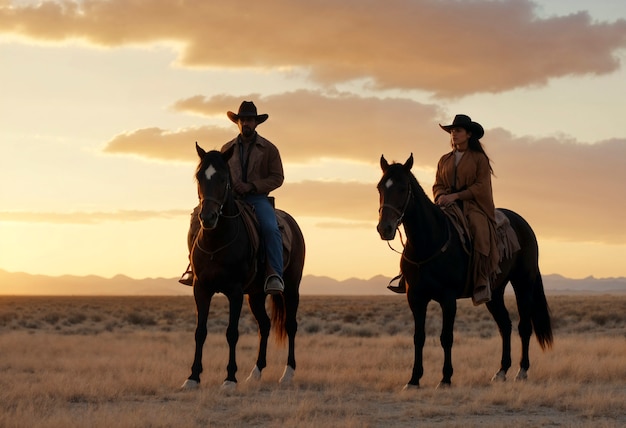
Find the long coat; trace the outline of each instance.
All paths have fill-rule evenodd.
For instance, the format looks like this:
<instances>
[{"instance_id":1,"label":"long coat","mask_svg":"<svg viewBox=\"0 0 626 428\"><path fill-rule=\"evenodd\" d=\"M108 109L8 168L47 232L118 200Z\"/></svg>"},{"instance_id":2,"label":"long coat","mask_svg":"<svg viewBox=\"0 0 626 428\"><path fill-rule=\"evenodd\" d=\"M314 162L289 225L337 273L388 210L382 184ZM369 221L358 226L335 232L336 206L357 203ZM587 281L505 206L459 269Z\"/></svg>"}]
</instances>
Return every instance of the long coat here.
<instances>
[{"instance_id":1,"label":"long coat","mask_svg":"<svg viewBox=\"0 0 626 428\"><path fill-rule=\"evenodd\" d=\"M456 182L455 178L455 153L451 152L443 155L439 161L433 191L435 202L443 194L458 193L464 215L468 221L473 241L475 267L475 278L481 276L492 277L498 271L499 254L497 246L495 227L495 208L493 198L489 160L485 154L471 150L466 150L456 166Z\"/></svg>"},{"instance_id":2,"label":"long coat","mask_svg":"<svg viewBox=\"0 0 626 428\"><path fill-rule=\"evenodd\" d=\"M255 139L251 147L248 158L247 146L244 157L247 158L247 177L245 182L253 184L255 186L257 194L268 194L282 185L284 180L284 173L281 158L277 147L268 140L255 133ZM235 181L244 182L241 153L240 146L243 145L239 136L222 146L221 152L224 152L234 145L236 146L232 156L229 161L232 179Z\"/></svg>"}]
</instances>

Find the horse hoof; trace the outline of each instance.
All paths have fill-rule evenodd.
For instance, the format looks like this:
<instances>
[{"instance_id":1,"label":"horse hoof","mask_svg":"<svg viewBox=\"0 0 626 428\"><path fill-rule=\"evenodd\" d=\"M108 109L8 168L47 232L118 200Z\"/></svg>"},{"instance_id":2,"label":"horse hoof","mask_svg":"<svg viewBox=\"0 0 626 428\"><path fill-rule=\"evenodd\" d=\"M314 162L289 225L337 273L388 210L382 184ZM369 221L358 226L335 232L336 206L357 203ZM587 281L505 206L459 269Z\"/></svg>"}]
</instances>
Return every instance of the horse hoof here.
<instances>
[{"instance_id":1,"label":"horse hoof","mask_svg":"<svg viewBox=\"0 0 626 428\"><path fill-rule=\"evenodd\" d=\"M402 389L402 391L407 391L416 390L420 388L419 384L415 385L416 384L411 384L407 383Z\"/></svg>"},{"instance_id":2,"label":"horse hoof","mask_svg":"<svg viewBox=\"0 0 626 428\"><path fill-rule=\"evenodd\" d=\"M246 380L246 382L257 381L261 379L261 372L259 368L255 364L255 366Z\"/></svg>"},{"instance_id":3,"label":"horse hoof","mask_svg":"<svg viewBox=\"0 0 626 428\"><path fill-rule=\"evenodd\" d=\"M504 370L500 370L492 377L491 382L505 382L506 380L506 373Z\"/></svg>"},{"instance_id":4,"label":"horse hoof","mask_svg":"<svg viewBox=\"0 0 626 428\"><path fill-rule=\"evenodd\" d=\"M237 382L227 380L225 381L224 381L221 387L222 390L225 391L231 391L235 389L237 385Z\"/></svg>"},{"instance_id":5,"label":"horse hoof","mask_svg":"<svg viewBox=\"0 0 626 428\"><path fill-rule=\"evenodd\" d=\"M516 383L518 381L526 381L528 376L527 374L527 370L523 369L520 369L516 375L515 379Z\"/></svg>"},{"instance_id":6,"label":"horse hoof","mask_svg":"<svg viewBox=\"0 0 626 428\"><path fill-rule=\"evenodd\" d=\"M436 389L449 389L451 387L451 383L449 383L441 381L437 386Z\"/></svg>"},{"instance_id":7,"label":"horse hoof","mask_svg":"<svg viewBox=\"0 0 626 428\"><path fill-rule=\"evenodd\" d=\"M194 380L188 379L183 383L183 384L180 389L184 391L199 389L199 382Z\"/></svg>"},{"instance_id":8,"label":"horse hoof","mask_svg":"<svg viewBox=\"0 0 626 428\"><path fill-rule=\"evenodd\" d=\"M284 370L283 374L279 380L279 384L290 384L294 377L295 373L295 371L291 366L287 365Z\"/></svg>"}]
</instances>

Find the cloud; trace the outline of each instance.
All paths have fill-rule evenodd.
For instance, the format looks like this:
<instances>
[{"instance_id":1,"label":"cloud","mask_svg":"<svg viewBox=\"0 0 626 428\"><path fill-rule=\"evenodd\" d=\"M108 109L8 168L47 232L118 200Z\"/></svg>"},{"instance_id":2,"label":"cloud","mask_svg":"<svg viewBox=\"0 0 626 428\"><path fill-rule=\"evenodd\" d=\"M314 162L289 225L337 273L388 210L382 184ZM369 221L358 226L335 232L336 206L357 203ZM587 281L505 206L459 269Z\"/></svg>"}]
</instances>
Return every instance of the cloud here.
<instances>
[{"instance_id":1,"label":"cloud","mask_svg":"<svg viewBox=\"0 0 626 428\"><path fill-rule=\"evenodd\" d=\"M290 0L277 0L270 3L233 0L228 5L200 0L178 2L113 0L107 1L87 0L79 2L58 0L33 6L12 6L5 1L0 8L0 32L45 41L63 42L77 40L108 47L142 44L166 43L179 50L179 64L188 67L209 67L305 70L314 81L328 85L360 79L368 79L375 88L423 89L442 97L456 97L476 93L495 93L522 87L545 85L550 79L571 75L604 74L617 70L620 65L615 53L626 46L626 21L620 20L611 23L593 22L587 12L541 20L534 12L536 4L528 0L478 1L438 0L364 2L360 0L295 2Z\"/></svg>"},{"instance_id":2,"label":"cloud","mask_svg":"<svg viewBox=\"0 0 626 428\"><path fill-rule=\"evenodd\" d=\"M123 210L111 212L41 212L9 211L0 211L0 222L38 223L69 224L95 225L105 222L136 222L157 219L167 219L176 218L182 216L189 216L190 210L184 210L143 211L139 210Z\"/></svg>"},{"instance_id":3,"label":"cloud","mask_svg":"<svg viewBox=\"0 0 626 428\"><path fill-rule=\"evenodd\" d=\"M134 155L157 160L174 160L185 161L196 160L195 142L199 142L207 149L220 149L223 144L233 138L233 133L218 127L203 127L199 128L192 128L176 131L169 131L157 128L146 128L119 135L107 143L102 152L113 154L121 154Z\"/></svg>"},{"instance_id":4,"label":"cloud","mask_svg":"<svg viewBox=\"0 0 626 428\"><path fill-rule=\"evenodd\" d=\"M626 201L622 196L626 190L626 139L614 139L586 145L566 136L546 138L516 137L504 129L487 127L483 142L494 166L494 196L497 205L516 210L537 222L533 226L545 236L557 239L618 243L626 241L626 229L620 214L626 211ZM299 91L292 93L255 98L260 112L269 112L271 118L258 128L259 132L277 144L285 162L315 162L320 158L350 159L370 164L377 169L381 153L390 161L404 162L413 152L416 168L433 169L440 156L450 149L447 136L437 125L452 119L437 120L442 113L435 107L404 99L363 98L344 94L325 96L317 92ZM293 184L287 176L286 184L279 191L279 203L300 215L338 218L355 221L376 221L378 198L374 183L356 183L307 181ZM236 134L237 128L231 123L230 130L207 127L195 133L186 129L178 138L175 133L139 131L114 140L120 144L107 144L107 151L124 151L150 157L167 156L177 159L195 160L196 154L189 142L196 139L206 141L216 149ZM219 96L215 98L194 97L175 103L178 109L207 115L222 111L225 126L229 122L223 111L238 105L240 98ZM176 148L176 155L166 153L164 147L174 150L172 140L182 141ZM428 195L432 189L425 188Z\"/></svg>"},{"instance_id":5,"label":"cloud","mask_svg":"<svg viewBox=\"0 0 626 428\"><path fill-rule=\"evenodd\" d=\"M433 144L433 140L441 143L443 133L437 125L439 119L444 113L437 107L399 98L366 98L344 93L333 93L326 95L319 91L302 90L289 93L266 96L255 94L240 96L219 95L208 98L197 96L177 101L172 108L179 111L210 116L218 114L222 117L224 128L209 126L177 132L152 128L144 129L118 136L106 143L105 151L111 153L123 153L168 160L196 160L196 154L190 142L195 141L207 149L218 148L236 136L238 129L226 116L226 110L236 111L242 99L254 100L259 112L269 114L269 120L258 127L258 132L277 144L284 159L290 162L307 162L325 157L371 162L380 158L381 154L391 148L401 148L395 151L403 156L418 146L427 159L422 159L423 165L432 165L447 144Z\"/></svg>"},{"instance_id":6,"label":"cloud","mask_svg":"<svg viewBox=\"0 0 626 428\"><path fill-rule=\"evenodd\" d=\"M301 216L339 219L352 222L377 222L378 216L378 194L375 187L375 183L357 183L335 182L306 181L297 183L286 183L279 189L273 193L276 198L276 207Z\"/></svg>"},{"instance_id":7,"label":"cloud","mask_svg":"<svg viewBox=\"0 0 626 428\"><path fill-rule=\"evenodd\" d=\"M623 244L626 240L626 228L622 216L626 209L625 191L626 175L626 140L611 140L589 145L567 140L549 139L514 138L503 129L488 130L487 137L483 141L492 160L497 177L493 177L495 205L513 210L524 216L541 238L568 241L581 241ZM273 193L277 207L291 213L297 218L303 216L321 218L318 227L348 227L353 228L374 227L378 214L378 195L375 182L305 181L292 183L288 178L284 185ZM63 224L96 224L113 221L123 222L188 216L190 209L178 210L152 211L130 210L111 212L37 213L21 212L0 212L0 222L39 222ZM396 160L404 163L409 151L405 141L391 141L384 150L407 153ZM432 150L423 144L410 148L416 158L421 158L422 150ZM431 181L422 185L427 194L431 195ZM377 168L379 155L371 157L372 168ZM440 145L440 155L447 150L445 140ZM316 154L332 156L331 151ZM370 144L366 138L361 144Z\"/></svg>"}]
</instances>

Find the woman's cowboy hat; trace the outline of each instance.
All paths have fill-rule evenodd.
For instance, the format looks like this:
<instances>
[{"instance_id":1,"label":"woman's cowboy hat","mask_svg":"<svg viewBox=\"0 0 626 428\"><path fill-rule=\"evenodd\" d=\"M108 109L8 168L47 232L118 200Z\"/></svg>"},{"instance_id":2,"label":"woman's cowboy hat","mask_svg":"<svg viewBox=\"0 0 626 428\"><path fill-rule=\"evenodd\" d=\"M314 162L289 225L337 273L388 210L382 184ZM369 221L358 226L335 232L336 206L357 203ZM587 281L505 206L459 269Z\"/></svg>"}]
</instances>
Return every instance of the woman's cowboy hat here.
<instances>
[{"instance_id":1,"label":"woman's cowboy hat","mask_svg":"<svg viewBox=\"0 0 626 428\"><path fill-rule=\"evenodd\" d=\"M473 137L478 139L482 138L484 134L484 130L482 126L477 122L473 122L469 116L463 114L459 114L455 116L452 125L438 125L445 131L450 133L453 128L459 127L471 132Z\"/></svg>"},{"instance_id":2,"label":"woman's cowboy hat","mask_svg":"<svg viewBox=\"0 0 626 428\"><path fill-rule=\"evenodd\" d=\"M268 114L264 114L258 115L256 107L252 101L243 101L240 106L237 114L230 111L227 112L227 115L232 122L237 123L240 117L254 117L258 124L262 123L268 119Z\"/></svg>"}]
</instances>

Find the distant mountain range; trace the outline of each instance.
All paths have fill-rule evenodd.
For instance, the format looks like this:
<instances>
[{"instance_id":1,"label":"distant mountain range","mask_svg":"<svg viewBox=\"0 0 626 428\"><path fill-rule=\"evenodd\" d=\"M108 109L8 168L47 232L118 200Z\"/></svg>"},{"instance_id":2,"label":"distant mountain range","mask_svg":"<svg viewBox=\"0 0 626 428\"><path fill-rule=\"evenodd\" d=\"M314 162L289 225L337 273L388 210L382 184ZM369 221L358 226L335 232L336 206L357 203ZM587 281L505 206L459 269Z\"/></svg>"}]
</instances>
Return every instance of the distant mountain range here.
<instances>
[{"instance_id":1,"label":"distant mountain range","mask_svg":"<svg viewBox=\"0 0 626 428\"><path fill-rule=\"evenodd\" d=\"M0 269L0 295L192 295L192 289L178 283L176 278L155 278L135 279L122 275L118 275L112 278L105 278L97 276L50 276L8 272ZM366 280L354 278L340 281L324 276L305 275L301 285L301 294L306 295L394 295L386 288L391 278L380 275ZM596 279L598 278L571 279L558 275L543 275L544 285L547 293L626 293L626 277Z\"/></svg>"}]
</instances>

